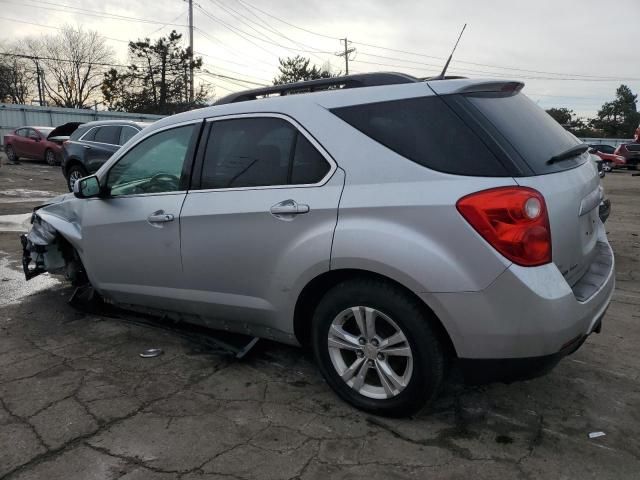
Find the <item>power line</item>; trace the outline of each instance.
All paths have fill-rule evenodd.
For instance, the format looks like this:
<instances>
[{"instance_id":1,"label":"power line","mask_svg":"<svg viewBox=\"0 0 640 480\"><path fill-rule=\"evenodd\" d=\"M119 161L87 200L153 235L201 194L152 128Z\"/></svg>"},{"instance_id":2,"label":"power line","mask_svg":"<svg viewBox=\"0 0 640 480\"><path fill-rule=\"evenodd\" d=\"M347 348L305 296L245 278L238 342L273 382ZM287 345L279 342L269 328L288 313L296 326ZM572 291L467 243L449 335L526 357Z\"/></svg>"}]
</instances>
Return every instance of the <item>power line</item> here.
<instances>
[{"instance_id":1,"label":"power line","mask_svg":"<svg viewBox=\"0 0 640 480\"><path fill-rule=\"evenodd\" d=\"M265 11L249 3L244 0L238 0L238 2L242 4L260 12L265 15L274 19L282 23L290 26L296 29L315 35L323 37L334 40L342 40L338 37L334 37L316 32L300 27L288 22Z\"/></svg>"},{"instance_id":2,"label":"power line","mask_svg":"<svg viewBox=\"0 0 640 480\"><path fill-rule=\"evenodd\" d=\"M226 22L213 15L202 7L200 4L196 4L200 11L214 21L222 25L231 30L242 37L244 35L256 39L256 40L270 44L286 50L291 50L298 51L306 53L313 53L306 49L301 49L292 47L288 47L279 43L264 39L256 36L239 28L230 25ZM334 54L330 51L324 51L316 50L315 53ZM279 55L271 53L276 56ZM245 40L249 40L245 38ZM259 45L253 44L257 46Z\"/></svg>"},{"instance_id":3,"label":"power line","mask_svg":"<svg viewBox=\"0 0 640 480\"><path fill-rule=\"evenodd\" d=\"M308 48L310 54L319 60L324 61L315 52L323 53L321 50L309 45L296 41L272 28L269 24L261 20L262 25L249 18L245 15L229 6L226 6L217 0L208 0L221 8L231 16L238 20L255 32L267 39L273 41L274 39L263 32L253 27L255 25L260 28L266 30L270 33L281 37L299 47Z\"/></svg>"},{"instance_id":4,"label":"power line","mask_svg":"<svg viewBox=\"0 0 640 480\"><path fill-rule=\"evenodd\" d=\"M124 21L138 22L150 24L163 24L164 22L157 21L136 17L112 14L109 14L92 10L60 4L55 4L39 0L37 4L26 4L26 6L41 9L61 12L66 13L70 10L76 13L80 12L85 15ZM25 6L24 0L20 2L13 0L0 0L0 3L10 3L22 6ZM47 7L40 5L40 3L55 5L60 8ZM165 25L170 25L183 27L186 25L181 25L170 23Z\"/></svg>"}]
</instances>

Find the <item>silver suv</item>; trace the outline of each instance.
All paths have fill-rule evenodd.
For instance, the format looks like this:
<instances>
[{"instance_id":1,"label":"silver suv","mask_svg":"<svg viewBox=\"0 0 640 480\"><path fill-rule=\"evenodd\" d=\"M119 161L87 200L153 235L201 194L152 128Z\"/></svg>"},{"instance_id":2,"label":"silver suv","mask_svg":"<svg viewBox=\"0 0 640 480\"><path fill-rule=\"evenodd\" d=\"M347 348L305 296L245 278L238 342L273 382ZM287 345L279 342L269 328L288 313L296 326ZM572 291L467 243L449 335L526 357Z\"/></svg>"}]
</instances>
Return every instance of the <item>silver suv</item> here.
<instances>
[{"instance_id":1,"label":"silver suv","mask_svg":"<svg viewBox=\"0 0 640 480\"><path fill-rule=\"evenodd\" d=\"M458 79L423 81L401 74L368 74L248 91L225 98L214 106L162 119L132 138L94 175L77 181L73 193L35 211L33 231L23 238L25 271L29 277L44 271L64 271L76 284L88 281L103 298L120 305L148 308L181 320L311 347L325 380L342 398L361 409L379 414L407 416L436 396L448 365L459 365L469 383L528 378L544 373L598 330L614 289L614 259L597 211L602 195L598 173L584 145L520 92L523 83Z\"/></svg>"}]
</instances>

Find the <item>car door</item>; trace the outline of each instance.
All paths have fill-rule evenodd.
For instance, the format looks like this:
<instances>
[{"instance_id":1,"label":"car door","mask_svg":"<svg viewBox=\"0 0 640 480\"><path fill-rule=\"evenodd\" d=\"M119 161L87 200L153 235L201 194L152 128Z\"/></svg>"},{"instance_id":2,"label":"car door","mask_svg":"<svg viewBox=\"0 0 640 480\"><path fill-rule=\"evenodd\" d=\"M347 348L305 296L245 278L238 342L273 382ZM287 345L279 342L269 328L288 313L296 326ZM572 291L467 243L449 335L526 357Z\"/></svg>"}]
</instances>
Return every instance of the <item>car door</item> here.
<instances>
[{"instance_id":1,"label":"car door","mask_svg":"<svg viewBox=\"0 0 640 480\"><path fill-rule=\"evenodd\" d=\"M26 145L26 140L27 133L29 129L27 128L20 128L15 131L15 134L12 142L12 146L17 156L26 156L26 151L25 149Z\"/></svg>"},{"instance_id":2,"label":"car door","mask_svg":"<svg viewBox=\"0 0 640 480\"><path fill-rule=\"evenodd\" d=\"M22 146L24 156L32 159L37 158L43 158L38 156L38 154L41 144L41 136L35 129L31 128L25 128L26 134L22 139L23 143L23 148Z\"/></svg>"},{"instance_id":3,"label":"car door","mask_svg":"<svg viewBox=\"0 0 640 480\"><path fill-rule=\"evenodd\" d=\"M90 173L97 171L119 148L119 142L121 130L121 126L115 125L107 125L96 127L95 133L91 136L91 140L85 143L85 165Z\"/></svg>"},{"instance_id":4,"label":"car door","mask_svg":"<svg viewBox=\"0 0 640 480\"><path fill-rule=\"evenodd\" d=\"M182 277L182 269L180 255L179 216L185 195L195 140L199 133L201 122L179 126L152 133L127 151L100 179L105 191L105 198L88 199L83 209L81 230L83 236L81 256L92 284L102 293L118 302L134 304L157 308L171 309Z\"/></svg>"},{"instance_id":5,"label":"car door","mask_svg":"<svg viewBox=\"0 0 640 480\"><path fill-rule=\"evenodd\" d=\"M332 236L336 225L338 204L344 183L344 174L316 141L294 121L280 114L242 116L210 120L207 140L202 142L198 155L201 172L194 171L194 188L187 194L181 215L181 246L185 286L185 311L207 318L211 325L240 330L251 324L259 332L279 331L290 335L293 303L303 285L316 275L329 269Z\"/></svg>"}]
</instances>

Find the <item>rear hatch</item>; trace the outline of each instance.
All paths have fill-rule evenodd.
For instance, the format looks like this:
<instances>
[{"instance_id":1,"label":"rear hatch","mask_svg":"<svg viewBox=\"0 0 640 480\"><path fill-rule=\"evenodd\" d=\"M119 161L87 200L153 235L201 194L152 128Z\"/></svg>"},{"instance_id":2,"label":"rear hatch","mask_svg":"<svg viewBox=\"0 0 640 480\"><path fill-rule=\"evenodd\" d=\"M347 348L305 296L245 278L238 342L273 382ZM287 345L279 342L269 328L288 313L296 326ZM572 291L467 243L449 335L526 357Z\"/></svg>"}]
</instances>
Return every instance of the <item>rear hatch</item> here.
<instances>
[{"instance_id":1,"label":"rear hatch","mask_svg":"<svg viewBox=\"0 0 640 480\"><path fill-rule=\"evenodd\" d=\"M65 124L64 124L57 127L50 132L47 138L50 141L61 144L65 141L68 140L71 135L83 122L70 122Z\"/></svg>"},{"instance_id":2,"label":"rear hatch","mask_svg":"<svg viewBox=\"0 0 640 480\"><path fill-rule=\"evenodd\" d=\"M544 196L548 209L551 232L553 261L572 287L583 275L598 252L596 248L598 229L602 227L597 213L602 194L598 172L587 151L555 161L549 161L555 156L581 145L581 141L568 132L551 117L517 89L508 89L486 92L470 92L462 94L477 121L487 123L482 129L491 132L491 138L521 169L523 173L513 176L518 184L536 189Z\"/></svg>"}]
</instances>

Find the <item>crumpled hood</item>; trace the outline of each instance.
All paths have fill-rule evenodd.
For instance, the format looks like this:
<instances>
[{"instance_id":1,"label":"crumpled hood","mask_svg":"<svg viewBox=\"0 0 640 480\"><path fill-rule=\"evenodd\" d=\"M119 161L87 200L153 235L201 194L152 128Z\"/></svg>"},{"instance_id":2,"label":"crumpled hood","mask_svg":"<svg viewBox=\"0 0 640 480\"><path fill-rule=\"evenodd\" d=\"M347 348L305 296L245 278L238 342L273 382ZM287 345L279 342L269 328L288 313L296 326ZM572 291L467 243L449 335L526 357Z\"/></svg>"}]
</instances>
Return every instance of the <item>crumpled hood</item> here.
<instances>
[{"instance_id":1,"label":"crumpled hood","mask_svg":"<svg viewBox=\"0 0 640 480\"><path fill-rule=\"evenodd\" d=\"M75 197L73 193L65 193L67 194L62 194L52 198L47 201L47 202L40 205L34 210L37 210L55 204L59 203L73 199L75 199Z\"/></svg>"}]
</instances>

